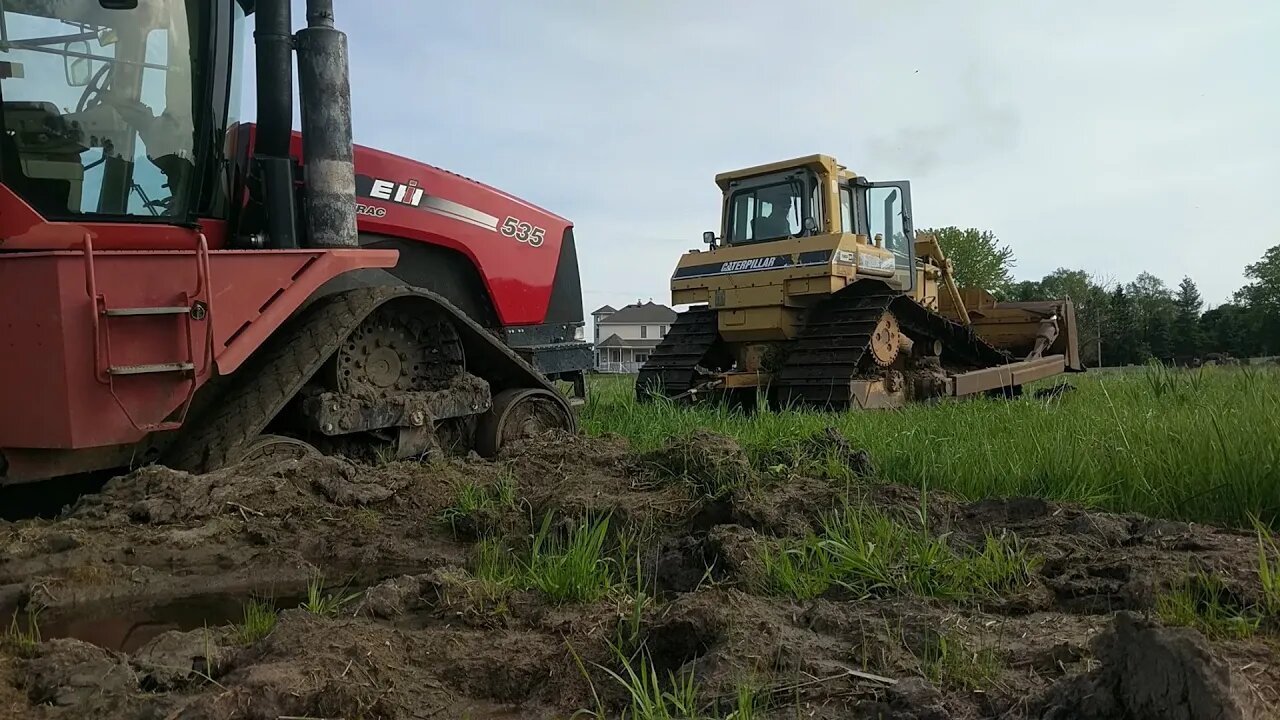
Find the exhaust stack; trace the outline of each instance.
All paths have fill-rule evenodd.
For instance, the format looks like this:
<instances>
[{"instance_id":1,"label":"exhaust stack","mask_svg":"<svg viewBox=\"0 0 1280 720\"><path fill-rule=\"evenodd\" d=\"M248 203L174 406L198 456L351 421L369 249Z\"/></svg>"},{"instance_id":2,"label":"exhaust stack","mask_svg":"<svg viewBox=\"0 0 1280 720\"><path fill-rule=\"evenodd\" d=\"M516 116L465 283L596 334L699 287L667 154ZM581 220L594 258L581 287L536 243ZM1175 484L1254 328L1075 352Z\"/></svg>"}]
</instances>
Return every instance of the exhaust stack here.
<instances>
[{"instance_id":1,"label":"exhaust stack","mask_svg":"<svg viewBox=\"0 0 1280 720\"><path fill-rule=\"evenodd\" d=\"M262 182L266 209L265 230L267 247L279 249L298 248L293 162L290 156L293 88L292 83L292 57L293 47L291 10L289 0L277 0L258 4L254 33L257 71L257 94L258 120L255 137L254 160Z\"/></svg>"},{"instance_id":2,"label":"exhaust stack","mask_svg":"<svg viewBox=\"0 0 1280 720\"><path fill-rule=\"evenodd\" d=\"M319 248L357 247L355 184L352 138L351 100L346 35L334 27L333 0L307 0L307 26L296 35L300 89L305 185L304 201L307 246ZM277 0L281 4L287 4L288 0Z\"/></svg>"}]
</instances>

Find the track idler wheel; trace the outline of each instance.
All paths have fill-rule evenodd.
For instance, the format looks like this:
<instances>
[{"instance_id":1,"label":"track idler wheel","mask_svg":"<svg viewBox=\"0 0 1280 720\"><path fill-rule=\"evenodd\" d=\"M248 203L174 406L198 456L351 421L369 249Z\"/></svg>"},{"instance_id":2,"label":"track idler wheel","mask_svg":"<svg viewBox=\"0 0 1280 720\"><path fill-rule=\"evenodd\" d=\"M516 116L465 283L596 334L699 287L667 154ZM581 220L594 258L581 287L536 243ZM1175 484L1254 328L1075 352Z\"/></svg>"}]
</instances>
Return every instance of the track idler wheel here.
<instances>
[{"instance_id":1,"label":"track idler wheel","mask_svg":"<svg viewBox=\"0 0 1280 720\"><path fill-rule=\"evenodd\" d=\"M547 390L532 388L517 388L500 391L493 399L491 408L480 417L475 429L473 446L477 453L486 458L495 457L503 447L512 442L533 437L555 430L573 432L577 425L572 415L555 396Z\"/></svg>"},{"instance_id":2,"label":"track idler wheel","mask_svg":"<svg viewBox=\"0 0 1280 720\"><path fill-rule=\"evenodd\" d=\"M251 443L239 462L246 463L273 462L281 460L298 460L314 457L319 457L323 454L316 448L307 442L295 438L273 434L261 434Z\"/></svg>"}]
</instances>

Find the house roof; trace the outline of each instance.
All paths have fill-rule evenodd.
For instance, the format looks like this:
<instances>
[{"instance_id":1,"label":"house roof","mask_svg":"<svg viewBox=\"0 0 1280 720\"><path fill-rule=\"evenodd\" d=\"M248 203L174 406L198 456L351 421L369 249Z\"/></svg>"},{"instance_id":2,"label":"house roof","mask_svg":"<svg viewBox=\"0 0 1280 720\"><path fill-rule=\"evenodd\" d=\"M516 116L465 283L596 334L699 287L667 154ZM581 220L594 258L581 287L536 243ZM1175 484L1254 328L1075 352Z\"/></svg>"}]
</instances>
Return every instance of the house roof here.
<instances>
[{"instance_id":1,"label":"house roof","mask_svg":"<svg viewBox=\"0 0 1280 720\"><path fill-rule=\"evenodd\" d=\"M614 313L618 311L610 305L606 304L597 309L590 314L594 315L598 315L604 313Z\"/></svg>"},{"instance_id":2,"label":"house roof","mask_svg":"<svg viewBox=\"0 0 1280 720\"><path fill-rule=\"evenodd\" d=\"M651 301L643 304L638 303L627 305L606 318L602 318L600 325L617 324L661 323L670 324L674 322L678 314L669 307Z\"/></svg>"},{"instance_id":3,"label":"house roof","mask_svg":"<svg viewBox=\"0 0 1280 720\"><path fill-rule=\"evenodd\" d=\"M596 348L622 348L645 349L651 349L657 346L661 339L650 339L628 340L620 338L617 334L612 334L604 340L596 344Z\"/></svg>"}]
</instances>

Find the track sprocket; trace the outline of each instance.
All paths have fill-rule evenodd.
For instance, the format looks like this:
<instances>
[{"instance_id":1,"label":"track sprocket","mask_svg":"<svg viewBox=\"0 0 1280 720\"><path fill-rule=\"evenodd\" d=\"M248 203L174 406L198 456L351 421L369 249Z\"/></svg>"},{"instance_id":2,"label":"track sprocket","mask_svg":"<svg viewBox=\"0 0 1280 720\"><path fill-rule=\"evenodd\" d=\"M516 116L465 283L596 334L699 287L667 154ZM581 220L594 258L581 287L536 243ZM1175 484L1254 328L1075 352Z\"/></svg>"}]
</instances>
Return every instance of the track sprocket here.
<instances>
[{"instance_id":1,"label":"track sprocket","mask_svg":"<svg viewBox=\"0 0 1280 720\"><path fill-rule=\"evenodd\" d=\"M448 386L453 377L465 368L465 356L460 337L451 322L442 316L398 311L393 304L381 307L349 334L328 365L326 384L338 392L366 397L387 397L398 393L440 389Z\"/></svg>"}]
</instances>

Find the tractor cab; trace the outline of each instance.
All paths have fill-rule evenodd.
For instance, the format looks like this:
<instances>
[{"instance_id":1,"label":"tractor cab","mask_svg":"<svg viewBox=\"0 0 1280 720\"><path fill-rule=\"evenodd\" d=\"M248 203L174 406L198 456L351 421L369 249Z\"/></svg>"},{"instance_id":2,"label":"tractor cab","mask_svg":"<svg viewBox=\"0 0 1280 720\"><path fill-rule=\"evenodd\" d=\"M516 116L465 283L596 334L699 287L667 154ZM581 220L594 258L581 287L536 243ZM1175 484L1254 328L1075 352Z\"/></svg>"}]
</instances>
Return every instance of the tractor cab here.
<instances>
[{"instance_id":1,"label":"tractor cab","mask_svg":"<svg viewBox=\"0 0 1280 720\"><path fill-rule=\"evenodd\" d=\"M0 0L0 111L5 131L0 137L0 181L44 217L52 220L137 221L153 220L181 224L198 215L217 217L223 213L228 194L220 154L229 114L235 115L239 84L232 69L241 56L239 44L245 35L246 10L239 2L213 3L202 0L61 0Z\"/></svg>"}]
</instances>

